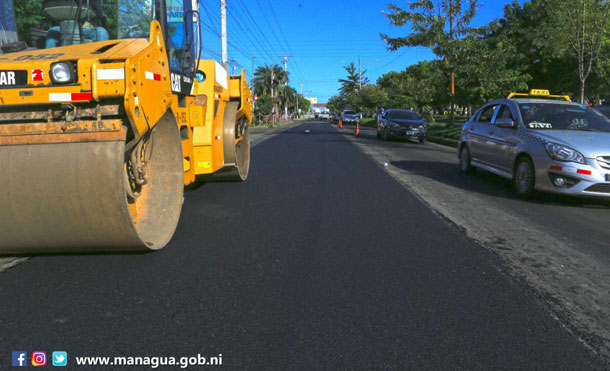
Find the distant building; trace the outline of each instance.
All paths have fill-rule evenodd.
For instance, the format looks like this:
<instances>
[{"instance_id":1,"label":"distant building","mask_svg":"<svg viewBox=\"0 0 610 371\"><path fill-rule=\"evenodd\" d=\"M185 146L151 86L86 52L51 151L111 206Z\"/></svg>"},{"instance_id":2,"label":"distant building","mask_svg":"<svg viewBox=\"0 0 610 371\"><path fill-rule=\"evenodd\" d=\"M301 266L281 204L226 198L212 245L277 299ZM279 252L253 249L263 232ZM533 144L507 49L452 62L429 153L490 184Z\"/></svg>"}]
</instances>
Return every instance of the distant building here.
<instances>
[{"instance_id":1,"label":"distant building","mask_svg":"<svg viewBox=\"0 0 610 371\"><path fill-rule=\"evenodd\" d=\"M314 103L316 104L312 104L312 110L315 112L313 113L318 113L322 112L327 111L327 104L325 103Z\"/></svg>"}]
</instances>

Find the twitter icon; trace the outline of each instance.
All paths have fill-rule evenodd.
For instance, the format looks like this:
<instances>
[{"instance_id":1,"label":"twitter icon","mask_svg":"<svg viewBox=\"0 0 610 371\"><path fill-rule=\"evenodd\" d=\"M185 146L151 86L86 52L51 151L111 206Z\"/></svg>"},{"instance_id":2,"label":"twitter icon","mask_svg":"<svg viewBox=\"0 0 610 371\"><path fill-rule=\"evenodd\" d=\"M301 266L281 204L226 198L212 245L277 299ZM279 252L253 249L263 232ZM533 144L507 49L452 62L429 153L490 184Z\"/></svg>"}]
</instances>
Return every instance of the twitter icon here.
<instances>
[{"instance_id":1,"label":"twitter icon","mask_svg":"<svg viewBox=\"0 0 610 371\"><path fill-rule=\"evenodd\" d=\"M54 351L52 354L52 365L55 366L67 366L67 352L63 351Z\"/></svg>"}]
</instances>

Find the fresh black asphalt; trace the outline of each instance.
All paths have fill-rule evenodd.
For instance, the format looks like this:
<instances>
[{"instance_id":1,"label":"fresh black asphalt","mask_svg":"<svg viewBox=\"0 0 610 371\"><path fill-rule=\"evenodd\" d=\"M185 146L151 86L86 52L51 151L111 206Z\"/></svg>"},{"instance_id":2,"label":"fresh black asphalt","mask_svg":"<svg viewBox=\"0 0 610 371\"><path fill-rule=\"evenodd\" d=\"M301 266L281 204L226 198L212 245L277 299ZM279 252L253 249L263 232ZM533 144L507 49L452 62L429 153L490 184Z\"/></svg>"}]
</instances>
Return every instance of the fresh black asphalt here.
<instances>
[{"instance_id":1,"label":"fresh black asphalt","mask_svg":"<svg viewBox=\"0 0 610 371\"><path fill-rule=\"evenodd\" d=\"M497 259L433 213L328 124L309 122L278 134L253 149L251 175L245 183L209 183L187 193L179 227L169 246L156 253L39 256L0 275L0 369L10 369L11 350L67 350L70 364L75 356L162 356L223 355L223 370L320 370L529 369L568 370L603 369L608 366L592 354L549 313L543 302L521 283L503 273Z\"/></svg>"}]
</instances>

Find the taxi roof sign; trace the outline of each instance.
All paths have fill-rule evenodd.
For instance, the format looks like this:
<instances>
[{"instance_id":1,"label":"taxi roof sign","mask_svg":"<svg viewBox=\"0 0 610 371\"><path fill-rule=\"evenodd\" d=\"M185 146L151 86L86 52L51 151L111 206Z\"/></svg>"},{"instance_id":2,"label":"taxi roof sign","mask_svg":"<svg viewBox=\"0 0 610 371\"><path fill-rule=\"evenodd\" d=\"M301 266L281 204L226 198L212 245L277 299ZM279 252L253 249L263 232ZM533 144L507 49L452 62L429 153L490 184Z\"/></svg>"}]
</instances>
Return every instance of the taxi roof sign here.
<instances>
[{"instance_id":1,"label":"taxi roof sign","mask_svg":"<svg viewBox=\"0 0 610 371\"><path fill-rule=\"evenodd\" d=\"M531 89L529 93L510 93L507 99L511 99L515 97L542 97L552 99L561 99L567 101L571 101L569 96L565 95L551 95L549 91L550 90L540 89Z\"/></svg>"},{"instance_id":2,"label":"taxi roof sign","mask_svg":"<svg viewBox=\"0 0 610 371\"><path fill-rule=\"evenodd\" d=\"M528 93L531 95L538 95L549 96L550 94L549 90L537 89L533 89Z\"/></svg>"}]
</instances>

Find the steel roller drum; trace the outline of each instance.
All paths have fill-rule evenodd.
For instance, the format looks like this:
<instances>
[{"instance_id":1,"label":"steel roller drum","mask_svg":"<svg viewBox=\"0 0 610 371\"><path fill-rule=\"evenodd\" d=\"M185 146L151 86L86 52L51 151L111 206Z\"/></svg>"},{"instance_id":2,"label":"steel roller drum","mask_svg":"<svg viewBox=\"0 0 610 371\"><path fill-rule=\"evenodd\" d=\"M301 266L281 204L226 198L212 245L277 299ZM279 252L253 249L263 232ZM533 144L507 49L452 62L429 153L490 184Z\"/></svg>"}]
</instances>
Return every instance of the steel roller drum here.
<instances>
[{"instance_id":1,"label":"steel roller drum","mask_svg":"<svg viewBox=\"0 0 610 371\"><path fill-rule=\"evenodd\" d=\"M164 116L152 132L153 142L149 165L149 182L144 187L135 207L130 208L126 194L125 167L125 131L94 138L70 138L70 134L62 134L61 139L69 142L45 143L38 138L38 143L25 144L0 142L0 254L111 251L155 250L166 245L172 237L178 222L183 199L183 171L181 146L177 127L171 114ZM33 136L20 136L27 141Z\"/></svg>"}]
</instances>

